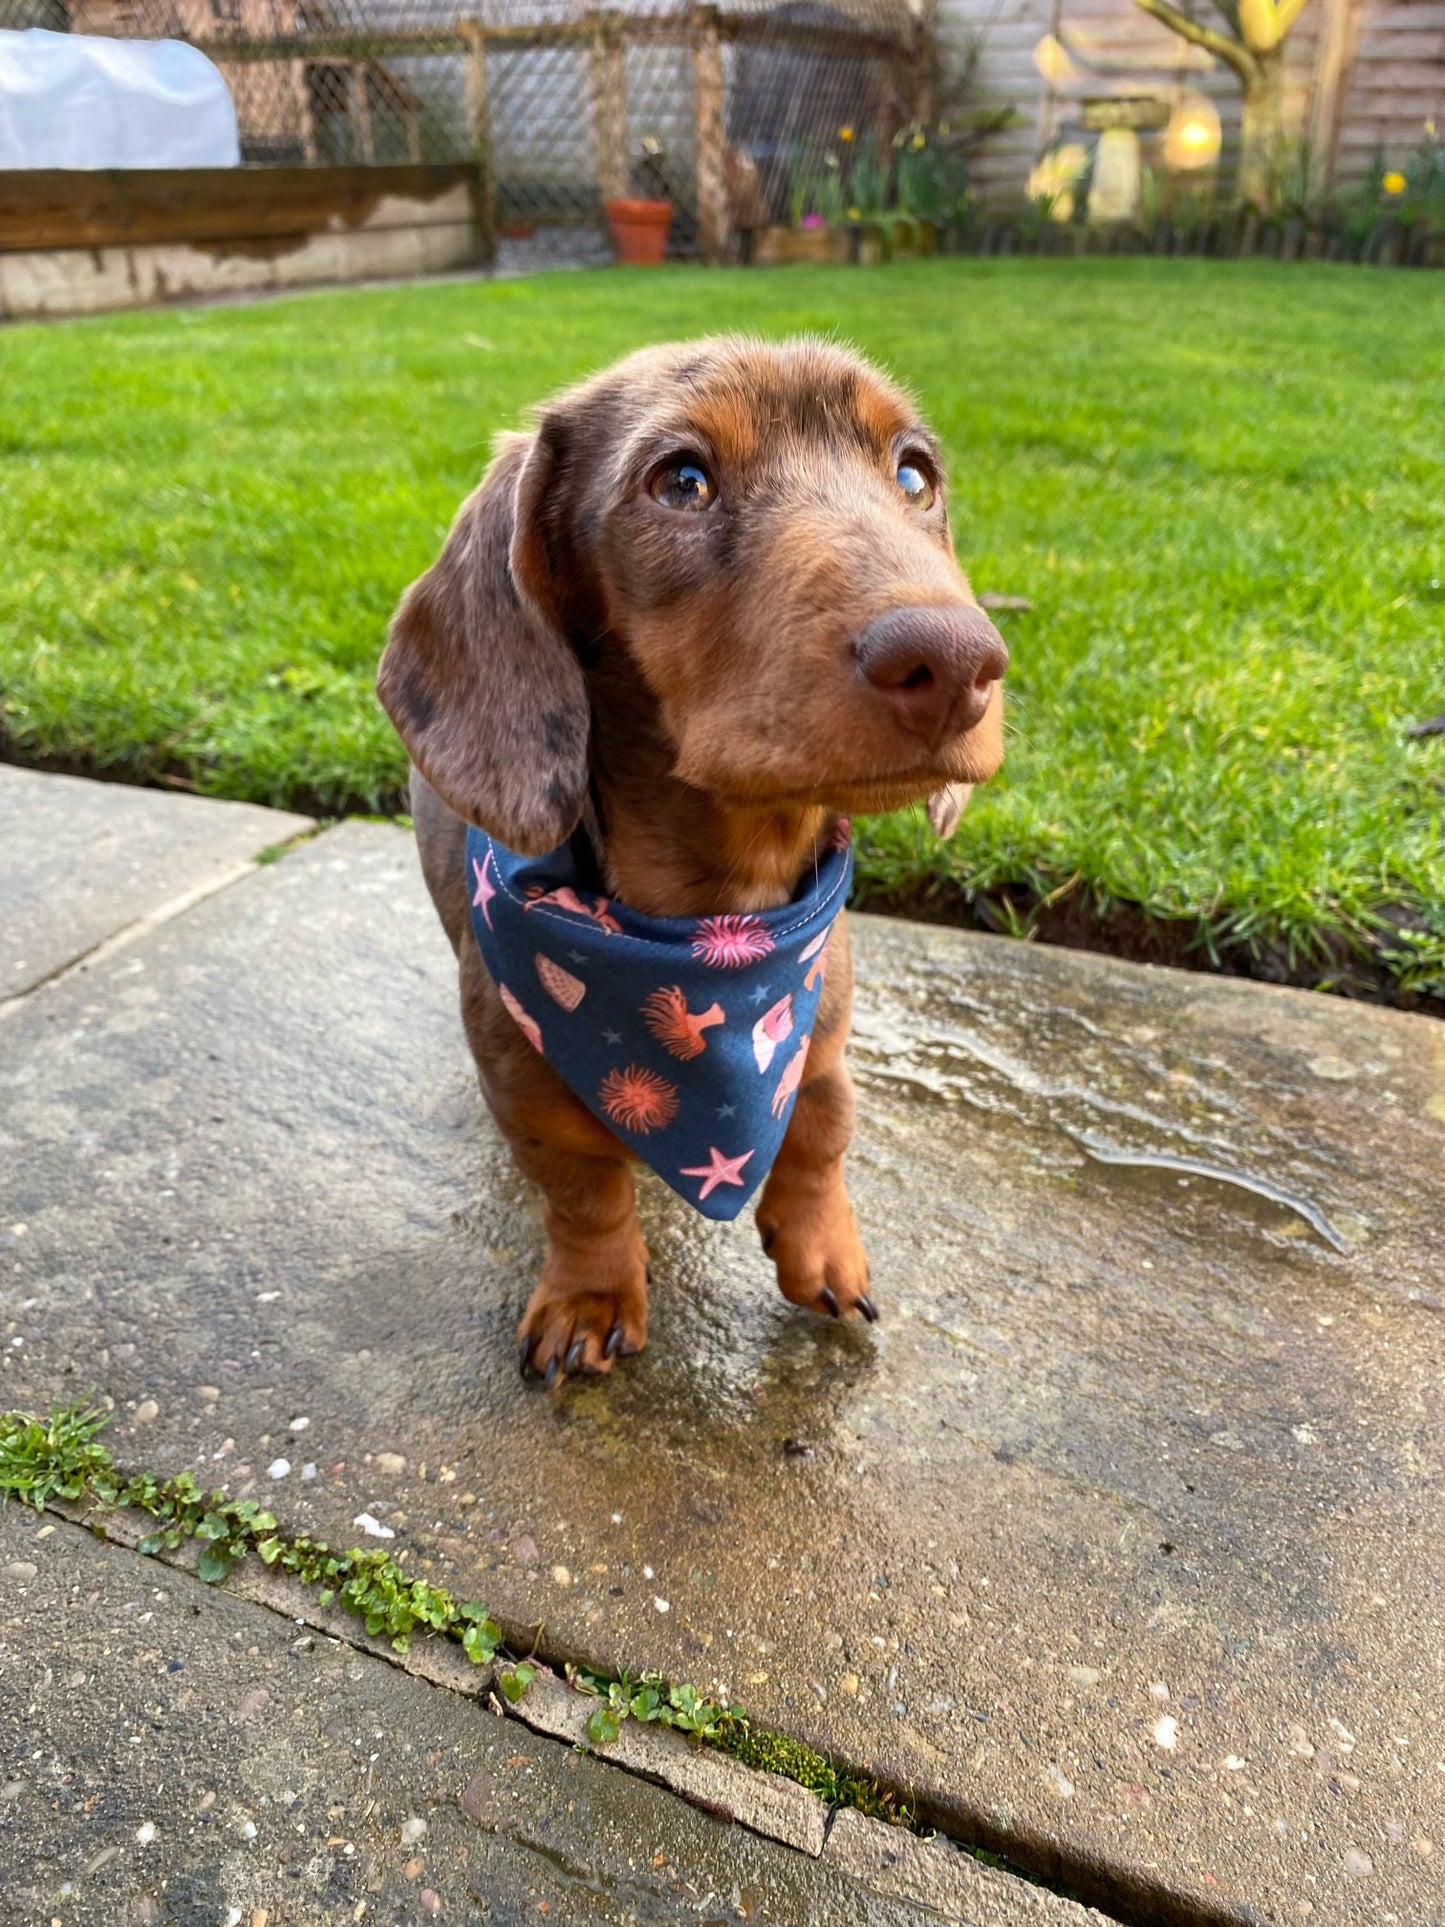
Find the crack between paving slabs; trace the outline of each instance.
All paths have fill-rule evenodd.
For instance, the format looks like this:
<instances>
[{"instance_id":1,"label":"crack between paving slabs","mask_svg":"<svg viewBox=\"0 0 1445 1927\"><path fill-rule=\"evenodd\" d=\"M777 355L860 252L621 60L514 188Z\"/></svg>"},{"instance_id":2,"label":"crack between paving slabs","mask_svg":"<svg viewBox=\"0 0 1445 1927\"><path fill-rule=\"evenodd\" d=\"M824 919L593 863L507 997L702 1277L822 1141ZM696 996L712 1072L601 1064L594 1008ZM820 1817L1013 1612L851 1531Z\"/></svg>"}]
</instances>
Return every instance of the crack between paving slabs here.
<instances>
[{"instance_id":1,"label":"crack between paving slabs","mask_svg":"<svg viewBox=\"0 0 1445 1927\"><path fill-rule=\"evenodd\" d=\"M974 1858L980 1848L987 1857L981 1863L1004 1877L1044 1888L1125 1927L1256 1927L1254 1913L1200 1907L1166 1891L1130 1882L1126 1891L1118 1873L1100 1866L1062 1866L1053 1844L1011 1838L981 1816L942 1802L921 1802L918 1817L954 1847ZM509 1718L551 1744L578 1746L527 1714L525 1701L507 1707L495 1692L496 1666L476 1666L444 1638L418 1639L406 1654L396 1652L386 1639L366 1635L344 1611L319 1607L299 1580L268 1571L258 1574L241 1564L219 1590L396 1668L428 1685L483 1702L495 1716ZM133 1552L154 1521L142 1512L52 1501L44 1510L71 1525ZM815 1858L796 1838L749 1822L728 1806L691 1796L656 1769L628 1763L600 1748L586 1747L593 1759L661 1787L688 1804ZM178 1551L143 1555L204 1585L195 1572L196 1547L189 1543ZM708 1757L738 1779L739 1788L769 1776L709 1748ZM1060 1870L1050 1878L1033 1871L1019 1853L1033 1848L1036 1862L1051 1860ZM823 1847L840 1810L829 1809L823 1824Z\"/></svg>"},{"instance_id":2,"label":"crack between paving slabs","mask_svg":"<svg viewBox=\"0 0 1445 1927\"><path fill-rule=\"evenodd\" d=\"M385 1639L367 1636L343 1610L318 1607L301 1582L267 1570L258 1574L239 1564L219 1589L292 1624L303 1625L351 1649L392 1666L429 1685L484 1702L495 1716L507 1717L550 1744L576 1746L580 1742L529 1712L524 1702L507 1707L495 1692L496 1666L475 1666L445 1639L420 1639L405 1654L397 1653ZM717 1819L742 1826L809 1858L820 1858L839 1808L821 1819L818 1847L801 1844L796 1830L761 1824L753 1791L757 1784L773 1778L709 1748L706 1756L722 1779L724 1794L731 1778L739 1796L732 1802L701 1797L668 1777L665 1753L628 1761L602 1749L587 1747L592 1757L607 1766L651 1783ZM133 1551L155 1521L142 1511L51 1501L45 1511L118 1547ZM203 1585L195 1572L196 1548L192 1541L176 1551L142 1555ZM1005 1864L993 1869L1003 1877L1028 1881L1030 1877ZM787 1780L783 1784L803 1802L821 1800ZM578 1703L579 1713L588 1703L556 1678L555 1685ZM967 1854L968 1843L954 1839L950 1843ZM916 1896L913 1904L928 1904Z\"/></svg>"},{"instance_id":3,"label":"crack between paving slabs","mask_svg":"<svg viewBox=\"0 0 1445 1927\"><path fill-rule=\"evenodd\" d=\"M23 990L0 1001L0 1021L19 1013L39 994L60 986L72 977L104 961L250 876L257 870L279 861L299 846L315 838L331 825L317 822L235 864L230 869L167 900L56 967Z\"/></svg>"},{"instance_id":4,"label":"crack between paving slabs","mask_svg":"<svg viewBox=\"0 0 1445 1927\"><path fill-rule=\"evenodd\" d=\"M432 1605L413 1599L400 1620L379 1613L376 1629L363 1635L347 1611L369 1613L380 1596L352 1593L334 1610L326 1593L312 1601L306 1586L336 1584L320 1574L323 1560L330 1571L369 1569L369 1563L397 1564L386 1555L332 1554L321 1543L287 1536L270 1513L202 1493L193 1480L157 1481L153 1475L123 1475L97 1437L108 1420L100 1409L81 1405L53 1409L48 1423L15 1411L0 1416L0 1489L11 1496L207 1583L242 1578L226 1589L425 1680L475 1698L496 1674L480 1672L504 1646L521 1653L529 1628L498 1626L475 1601L457 1606L446 1592L422 1586ZM1043 1887L1129 1927L1266 1927L1254 1909L1201 1903L1077 1853L1066 1860L1057 1843L1038 1836L1009 1835L990 1818L955 1798L924 1797L910 1816L1001 1875ZM786 1789L816 1846L801 1849L820 1856L827 1841L820 1817L825 1803L794 1774L759 1771L721 1745L701 1749L715 1770L727 1769L740 1789L752 1793L753 1830L799 1850L796 1818L784 1832L757 1819L767 1807L766 1783ZM661 1767L663 1739L685 1758L690 1750L681 1733L658 1731L640 1763L587 1749L610 1764L654 1778L681 1797L682 1791ZM779 1734L759 1733L758 1741L793 1749L885 1800L877 1783ZM586 1740L575 1728L588 1699L550 1674L545 1687L559 1693L569 1709L550 1737ZM449 1629L453 1635L421 1639L414 1649L377 1638L383 1630L426 1629L429 1624ZM651 1735L652 1725L644 1717L626 1721L626 1729ZM243 1564L247 1548L257 1550L263 1571ZM288 1547L309 1562L287 1570ZM153 1529L168 1518L175 1530L163 1536ZM213 1541L220 1537L226 1554L217 1562ZM673 1687L672 1704L682 1694L696 1689ZM547 1659L567 1666L566 1656L551 1654ZM492 1692L494 1711L508 1711ZM503 1675L504 1698L520 1699L510 1691ZM535 1732L537 1717L520 1720ZM568 1672L591 1670L581 1661ZM732 1816L748 1826L747 1813Z\"/></svg>"},{"instance_id":5,"label":"crack between paving slabs","mask_svg":"<svg viewBox=\"0 0 1445 1927\"><path fill-rule=\"evenodd\" d=\"M494 1717L510 1719L549 1746L585 1751L602 1766L638 1778L724 1823L740 1825L812 1860L822 1856L778 1829L756 1826L724 1801L703 1798L671 1782L664 1771L629 1762L564 1736L519 1706L507 1707L494 1690L497 1668L492 1663L476 1666L445 1640L422 1639L405 1654L397 1653L386 1640L363 1634L343 1611L318 1608L300 1580L268 1571L256 1575L239 1566L225 1585L209 1586L194 1571L197 1554L194 1541L172 1553L139 1554L137 1544L153 1521L145 1514L129 1507L115 1510L54 1501L44 1508L68 1529L89 1534L183 1576L204 1591L221 1591L291 1626L304 1626L342 1646L400 1670L427 1686L481 1702ZM741 1786L765 1777L726 1756L709 1754L718 1772ZM837 1809L822 1821L820 1839L825 1846ZM581 1706L586 1703L558 1678L553 1683ZM866 1888L866 1881L839 1870L840 1876ZM921 1897L909 1895L914 1905L933 1911ZM804 1789L794 1788L801 1798L817 1801Z\"/></svg>"}]
</instances>

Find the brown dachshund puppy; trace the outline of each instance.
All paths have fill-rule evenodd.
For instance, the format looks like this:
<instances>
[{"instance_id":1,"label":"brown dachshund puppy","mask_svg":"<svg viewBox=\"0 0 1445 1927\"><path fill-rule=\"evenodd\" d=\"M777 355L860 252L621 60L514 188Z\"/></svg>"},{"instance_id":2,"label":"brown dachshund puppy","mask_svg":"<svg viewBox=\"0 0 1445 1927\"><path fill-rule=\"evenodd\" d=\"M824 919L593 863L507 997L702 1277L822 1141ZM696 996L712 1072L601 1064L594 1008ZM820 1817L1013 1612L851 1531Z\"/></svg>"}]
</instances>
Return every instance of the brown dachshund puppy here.
<instances>
[{"instance_id":1,"label":"brown dachshund puppy","mask_svg":"<svg viewBox=\"0 0 1445 1927\"><path fill-rule=\"evenodd\" d=\"M636 1218L630 1153L531 1046L499 997L471 932L464 848L469 822L524 856L550 851L584 827L606 893L653 917L763 911L787 904L844 813L887 810L929 797L935 828L950 829L970 785L989 777L1001 762L1004 643L980 610L952 552L938 445L907 396L857 356L816 338L773 343L726 337L642 350L544 406L530 435L505 437L482 483L461 508L438 561L405 593L379 670L378 694L413 759L412 802L424 876L459 960L463 1019L487 1103L521 1167L544 1191L548 1257L519 1329L522 1364L554 1383L646 1343L648 1256ZM755 1215L786 1299L831 1314L877 1315L842 1168L855 1108L844 1060L853 972L841 916L796 1105Z\"/></svg>"}]
</instances>

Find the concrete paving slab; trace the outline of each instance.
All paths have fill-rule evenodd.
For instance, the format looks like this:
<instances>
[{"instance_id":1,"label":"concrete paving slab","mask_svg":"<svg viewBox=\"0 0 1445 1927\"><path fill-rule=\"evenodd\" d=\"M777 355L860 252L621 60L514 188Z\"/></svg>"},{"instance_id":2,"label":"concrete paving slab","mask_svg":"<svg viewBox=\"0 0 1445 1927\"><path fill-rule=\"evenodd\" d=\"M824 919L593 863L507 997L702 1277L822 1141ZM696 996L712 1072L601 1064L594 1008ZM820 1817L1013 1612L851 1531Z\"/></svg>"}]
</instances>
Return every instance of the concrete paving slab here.
<instances>
[{"instance_id":1,"label":"concrete paving slab","mask_svg":"<svg viewBox=\"0 0 1445 1927\"><path fill-rule=\"evenodd\" d=\"M340 1923L627 1923L766 1921L797 1927L921 1927L940 1916L702 1813L638 1779L489 1714L474 1703L123 1549L12 1508L0 1521L0 1832L5 1842L0 1918L88 1927L340 1927Z\"/></svg>"},{"instance_id":2,"label":"concrete paving slab","mask_svg":"<svg viewBox=\"0 0 1445 1927\"><path fill-rule=\"evenodd\" d=\"M129 926L234 878L268 846L285 842L312 826L309 818L240 804L55 775L0 764L0 1007Z\"/></svg>"},{"instance_id":3,"label":"concrete paving slab","mask_svg":"<svg viewBox=\"0 0 1445 1927\"><path fill-rule=\"evenodd\" d=\"M455 1013L454 968L399 830L347 824L228 890L11 1019L0 1074L0 1246L5 1404L96 1386L118 1400L117 1453L165 1469L199 1461L237 1490L263 1491L297 1524L351 1543L366 1512L431 1569L520 1625L545 1619L544 1651L684 1676L905 1789L933 1815L1129 1920L1307 1921L1426 1927L1445 1921L1440 1502L1445 1029L1425 1018L903 924L860 920L859 1135L851 1171L884 1321L872 1331L815 1322L783 1305L748 1229L704 1224L654 1187L644 1201L655 1272L651 1349L612 1377L551 1399L517 1382L510 1336L541 1253L536 1205L480 1117Z\"/></svg>"}]
</instances>

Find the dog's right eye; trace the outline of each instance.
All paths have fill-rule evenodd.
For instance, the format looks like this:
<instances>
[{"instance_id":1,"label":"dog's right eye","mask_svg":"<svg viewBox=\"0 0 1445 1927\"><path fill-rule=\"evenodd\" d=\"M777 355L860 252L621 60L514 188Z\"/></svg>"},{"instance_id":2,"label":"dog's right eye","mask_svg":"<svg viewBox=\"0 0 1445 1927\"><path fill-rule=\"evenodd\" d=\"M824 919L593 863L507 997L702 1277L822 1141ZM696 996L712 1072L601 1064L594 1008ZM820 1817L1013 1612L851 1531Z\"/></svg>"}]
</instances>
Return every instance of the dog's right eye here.
<instances>
[{"instance_id":1,"label":"dog's right eye","mask_svg":"<svg viewBox=\"0 0 1445 1927\"><path fill-rule=\"evenodd\" d=\"M694 461L674 461L657 471L649 485L652 497L665 507L685 511L700 511L712 506L716 493L714 484L704 468Z\"/></svg>"}]
</instances>

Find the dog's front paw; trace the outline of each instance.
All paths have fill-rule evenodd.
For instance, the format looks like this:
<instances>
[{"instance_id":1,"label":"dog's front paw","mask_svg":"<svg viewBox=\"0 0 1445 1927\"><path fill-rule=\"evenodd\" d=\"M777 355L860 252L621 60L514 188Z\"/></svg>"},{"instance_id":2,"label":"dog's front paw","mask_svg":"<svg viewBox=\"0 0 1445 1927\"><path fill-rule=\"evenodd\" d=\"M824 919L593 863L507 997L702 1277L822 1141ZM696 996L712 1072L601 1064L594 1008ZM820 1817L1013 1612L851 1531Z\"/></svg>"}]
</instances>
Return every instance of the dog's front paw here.
<instances>
[{"instance_id":1,"label":"dog's front paw","mask_svg":"<svg viewBox=\"0 0 1445 1927\"><path fill-rule=\"evenodd\" d=\"M646 1345L647 1317L646 1253L638 1239L638 1250L616 1263L604 1259L581 1268L573 1257L564 1262L551 1256L518 1328L520 1368L524 1377L540 1376L549 1390L568 1376L608 1372L615 1357L637 1353Z\"/></svg>"},{"instance_id":2,"label":"dog's front paw","mask_svg":"<svg viewBox=\"0 0 1445 1927\"><path fill-rule=\"evenodd\" d=\"M764 1197L756 1216L764 1251L774 1260L779 1288L788 1301L837 1318L855 1310L871 1324L879 1315L871 1297L868 1263L849 1201L841 1191L816 1201Z\"/></svg>"}]
</instances>

